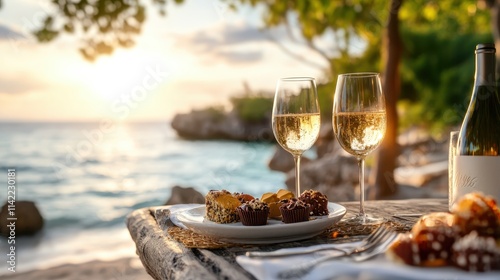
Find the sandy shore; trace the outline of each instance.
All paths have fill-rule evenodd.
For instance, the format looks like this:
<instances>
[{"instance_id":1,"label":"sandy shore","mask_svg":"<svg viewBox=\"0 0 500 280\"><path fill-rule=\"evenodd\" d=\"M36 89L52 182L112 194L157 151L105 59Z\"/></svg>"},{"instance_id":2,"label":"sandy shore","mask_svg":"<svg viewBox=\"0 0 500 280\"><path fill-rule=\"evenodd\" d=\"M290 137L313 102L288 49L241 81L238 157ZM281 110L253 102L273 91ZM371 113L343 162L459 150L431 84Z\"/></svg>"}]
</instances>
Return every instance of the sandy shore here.
<instances>
[{"instance_id":1,"label":"sandy shore","mask_svg":"<svg viewBox=\"0 0 500 280\"><path fill-rule=\"evenodd\" d=\"M112 261L95 261L79 264L66 264L48 269L36 270L20 273L16 272L7 274L1 273L0 278L3 280L85 280L91 279L92 280L151 280L153 278L147 274L138 257L133 258L125 258Z\"/></svg>"}]
</instances>

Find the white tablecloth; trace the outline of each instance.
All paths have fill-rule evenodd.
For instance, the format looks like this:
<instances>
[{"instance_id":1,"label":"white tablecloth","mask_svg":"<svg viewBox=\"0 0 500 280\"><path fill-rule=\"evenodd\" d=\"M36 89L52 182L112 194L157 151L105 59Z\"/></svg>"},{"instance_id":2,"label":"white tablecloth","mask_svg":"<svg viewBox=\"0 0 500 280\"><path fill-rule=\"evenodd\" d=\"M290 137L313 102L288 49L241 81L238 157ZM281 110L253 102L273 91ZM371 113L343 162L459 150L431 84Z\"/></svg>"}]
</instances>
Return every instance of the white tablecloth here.
<instances>
[{"instance_id":1,"label":"white tablecloth","mask_svg":"<svg viewBox=\"0 0 500 280\"><path fill-rule=\"evenodd\" d=\"M454 280L500 280L500 271L481 273L477 273L467 272L453 267L427 268L414 267L400 264L390 261L382 254L368 261L356 263L345 260L334 260L323 263L317 267L301 279L309 279L313 280L326 279L396 279L421 280L425 279ZM258 259L260 258L251 258L244 256L238 256L236 260L242 267L258 279L264 279L268 280L277 279L278 272L295 267L320 255L320 253L288 257ZM297 247L292 249L281 249L284 250L297 250Z\"/></svg>"}]
</instances>

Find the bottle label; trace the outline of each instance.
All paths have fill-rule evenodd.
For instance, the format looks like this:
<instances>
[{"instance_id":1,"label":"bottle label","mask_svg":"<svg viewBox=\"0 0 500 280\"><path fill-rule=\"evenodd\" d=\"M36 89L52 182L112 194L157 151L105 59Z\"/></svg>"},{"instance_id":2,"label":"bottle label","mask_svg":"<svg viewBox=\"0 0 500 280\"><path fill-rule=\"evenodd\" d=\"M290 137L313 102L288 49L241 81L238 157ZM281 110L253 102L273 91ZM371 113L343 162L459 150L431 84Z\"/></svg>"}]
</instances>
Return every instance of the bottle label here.
<instances>
[{"instance_id":1,"label":"bottle label","mask_svg":"<svg viewBox=\"0 0 500 280\"><path fill-rule=\"evenodd\" d=\"M500 201L500 156L454 156L453 173L453 184L451 193L452 199L450 205L463 195L472 192L481 192L486 195L492 196L496 201Z\"/></svg>"}]
</instances>

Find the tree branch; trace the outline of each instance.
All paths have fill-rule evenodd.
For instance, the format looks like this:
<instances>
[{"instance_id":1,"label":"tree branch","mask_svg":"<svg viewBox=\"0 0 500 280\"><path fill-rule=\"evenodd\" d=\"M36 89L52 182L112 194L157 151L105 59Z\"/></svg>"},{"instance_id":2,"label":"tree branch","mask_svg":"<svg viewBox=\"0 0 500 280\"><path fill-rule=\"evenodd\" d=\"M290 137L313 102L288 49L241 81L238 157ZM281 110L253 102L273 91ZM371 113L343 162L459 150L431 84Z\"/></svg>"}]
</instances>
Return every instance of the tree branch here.
<instances>
[{"instance_id":1,"label":"tree branch","mask_svg":"<svg viewBox=\"0 0 500 280\"><path fill-rule=\"evenodd\" d=\"M286 16L285 19L285 26L288 37L294 42L297 43L299 43L295 36L294 37L293 32L290 24L288 18L288 16Z\"/></svg>"},{"instance_id":2,"label":"tree branch","mask_svg":"<svg viewBox=\"0 0 500 280\"><path fill-rule=\"evenodd\" d=\"M316 46L312 40L307 40L307 46L311 48L311 49L315 51L320 55L327 60L328 63L330 63L331 59L326 52L325 52Z\"/></svg>"},{"instance_id":3,"label":"tree branch","mask_svg":"<svg viewBox=\"0 0 500 280\"><path fill-rule=\"evenodd\" d=\"M317 63L311 61L298 54L295 53L286 47L267 32L266 31L267 38L285 53L291 57L299 61L321 70L324 70L324 66L321 65Z\"/></svg>"},{"instance_id":4,"label":"tree branch","mask_svg":"<svg viewBox=\"0 0 500 280\"><path fill-rule=\"evenodd\" d=\"M327 53L317 47L312 41L313 40L306 40L306 46L307 46L324 58L329 65L331 65L331 59L327 54ZM294 36L293 31L291 27L291 25L287 15L284 22L288 37L294 42L298 44L300 44L299 40ZM280 44L282 50L287 49L282 45ZM285 50L286 53L290 55L290 51L289 50Z\"/></svg>"}]
</instances>

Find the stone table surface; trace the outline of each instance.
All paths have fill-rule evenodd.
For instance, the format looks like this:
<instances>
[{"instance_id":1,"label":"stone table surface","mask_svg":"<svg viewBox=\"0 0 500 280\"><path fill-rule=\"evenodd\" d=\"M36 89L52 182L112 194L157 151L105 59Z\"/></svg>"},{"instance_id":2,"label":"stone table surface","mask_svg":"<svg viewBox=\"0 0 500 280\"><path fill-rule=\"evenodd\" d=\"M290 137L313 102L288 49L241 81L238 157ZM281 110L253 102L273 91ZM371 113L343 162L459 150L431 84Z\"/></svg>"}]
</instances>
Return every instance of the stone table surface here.
<instances>
[{"instance_id":1,"label":"stone table surface","mask_svg":"<svg viewBox=\"0 0 500 280\"><path fill-rule=\"evenodd\" d=\"M269 251L284 248L307 246L319 244L340 242L339 240L321 236L301 241L267 245L252 245L234 246L221 249L210 249L188 248L171 237L164 228L175 226L168 219L168 215L158 224L158 211L167 212L168 206L141 208L129 214L126 221L129 232L136 245L136 250L147 272L155 279L235 279L242 280L255 278L236 263L236 256L245 254L246 251L253 250ZM372 213L392 221L400 223L410 227L416 222L418 218L397 218L392 216L396 214L424 214L432 212L448 212L448 201L444 199L409 199L405 200L365 201L365 208L367 213ZM344 218L348 218L359 211L359 202L339 203L347 208L347 213Z\"/></svg>"}]
</instances>

